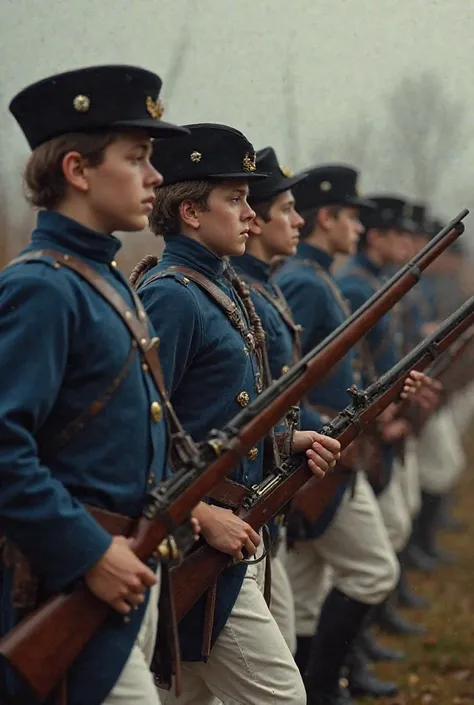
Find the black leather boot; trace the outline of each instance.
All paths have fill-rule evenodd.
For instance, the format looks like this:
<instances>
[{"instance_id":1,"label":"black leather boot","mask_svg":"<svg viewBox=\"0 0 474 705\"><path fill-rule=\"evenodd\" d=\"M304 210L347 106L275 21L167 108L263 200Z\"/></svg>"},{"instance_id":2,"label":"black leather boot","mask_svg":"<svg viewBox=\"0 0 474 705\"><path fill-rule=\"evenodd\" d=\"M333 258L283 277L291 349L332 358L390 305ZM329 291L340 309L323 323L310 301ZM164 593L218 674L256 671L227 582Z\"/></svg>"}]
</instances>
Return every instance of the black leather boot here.
<instances>
[{"instance_id":1,"label":"black leather boot","mask_svg":"<svg viewBox=\"0 0 474 705\"><path fill-rule=\"evenodd\" d=\"M398 662L405 659L405 653L400 649L392 649L378 643L371 629L368 628L364 630L359 638L359 643L360 647L363 651L368 659L373 662Z\"/></svg>"},{"instance_id":2,"label":"black leather boot","mask_svg":"<svg viewBox=\"0 0 474 705\"><path fill-rule=\"evenodd\" d=\"M391 595L386 601L377 607L376 612L376 622L382 631L391 634L421 636L426 634L426 628L420 624L411 623L406 620L398 613L394 604L394 599Z\"/></svg>"},{"instance_id":3,"label":"black leather boot","mask_svg":"<svg viewBox=\"0 0 474 705\"><path fill-rule=\"evenodd\" d=\"M310 649L312 640L313 637L308 637L296 636L297 646L296 651L294 659L303 678L305 673Z\"/></svg>"},{"instance_id":4,"label":"black leather boot","mask_svg":"<svg viewBox=\"0 0 474 705\"><path fill-rule=\"evenodd\" d=\"M427 609L429 606L429 601L422 596L417 594L412 589L408 583L406 573L402 565L401 564L400 577L396 590L396 594L398 605L401 607L417 609Z\"/></svg>"},{"instance_id":5,"label":"black leather boot","mask_svg":"<svg viewBox=\"0 0 474 705\"><path fill-rule=\"evenodd\" d=\"M356 697L367 697L374 698L395 696L398 692L398 686L393 682L379 680L370 669L368 661L363 650L360 647L358 638L353 645L346 661L347 667L347 673L348 689L351 694Z\"/></svg>"},{"instance_id":6,"label":"black leather boot","mask_svg":"<svg viewBox=\"0 0 474 705\"><path fill-rule=\"evenodd\" d=\"M416 520L413 541L416 548L420 550L429 558L440 563L451 563L455 562L455 556L437 547L437 533L439 529L439 521L442 509L444 499L443 495L439 495L428 493L423 491L421 507L419 514Z\"/></svg>"},{"instance_id":7,"label":"black leather boot","mask_svg":"<svg viewBox=\"0 0 474 705\"><path fill-rule=\"evenodd\" d=\"M347 655L362 626L371 606L351 599L338 590L333 588L327 597L322 608L318 625L312 643L307 666L305 682L308 698L308 705L350 705L351 701L349 692L341 687L339 683Z\"/></svg>"},{"instance_id":8,"label":"black leather boot","mask_svg":"<svg viewBox=\"0 0 474 705\"><path fill-rule=\"evenodd\" d=\"M404 556L405 565L408 569L425 572L434 572L439 566L439 560L434 557L430 557L425 553L414 543L410 543L405 550Z\"/></svg>"},{"instance_id":9,"label":"black leather boot","mask_svg":"<svg viewBox=\"0 0 474 705\"><path fill-rule=\"evenodd\" d=\"M438 527L440 530L452 533L464 533L467 529L466 523L454 517L451 513L452 507L456 500L455 493L450 492L443 496L443 499L441 507L440 515L438 518Z\"/></svg>"}]
</instances>

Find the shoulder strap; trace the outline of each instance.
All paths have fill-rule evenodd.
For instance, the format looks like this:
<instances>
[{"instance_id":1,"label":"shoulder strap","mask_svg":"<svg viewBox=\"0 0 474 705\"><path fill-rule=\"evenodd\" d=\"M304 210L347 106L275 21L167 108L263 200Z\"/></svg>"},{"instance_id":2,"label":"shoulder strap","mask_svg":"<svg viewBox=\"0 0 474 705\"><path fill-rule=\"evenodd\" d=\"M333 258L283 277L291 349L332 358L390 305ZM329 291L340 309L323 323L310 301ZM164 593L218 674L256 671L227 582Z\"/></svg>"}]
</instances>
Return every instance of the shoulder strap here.
<instances>
[{"instance_id":1,"label":"shoulder strap","mask_svg":"<svg viewBox=\"0 0 474 705\"><path fill-rule=\"evenodd\" d=\"M291 311L281 290L276 284L272 283L276 295L274 296L268 291L262 283L252 279L247 279L248 283L250 287L259 293L274 306L277 311L284 322L290 330L293 336L293 362L295 363L301 358L301 333L302 327L294 321Z\"/></svg>"},{"instance_id":2,"label":"shoulder strap","mask_svg":"<svg viewBox=\"0 0 474 705\"><path fill-rule=\"evenodd\" d=\"M23 262L38 260L47 257L53 259L53 267L58 268L64 266L77 274L89 284L117 313L131 334L134 346L138 347L148 366L151 375L165 405L166 414L172 435L184 435L184 431L169 400L165 387L164 378L157 352L159 338L150 338L148 328L148 318L141 302L136 293L130 289L134 300L138 316L132 311L127 303L115 288L103 277L83 261L68 254L48 249L43 249L36 251L28 252L11 261L8 266Z\"/></svg>"},{"instance_id":3,"label":"shoulder strap","mask_svg":"<svg viewBox=\"0 0 474 705\"><path fill-rule=\"evenodd\" d=\"M312 260L306 259L298 260L306 265L311 266L314 270L326 284L330 290L336 302L347 318L351 312L347 301L343 296L339 288L333 279L320 264Z\"/></svg>"},{"instance_id":4,"label":"shoulder strap","mask_svg":"<svg viewBox=\"0 0 474 705\"><path fill-rule=\"evenodd\" d=\"M329 274L325 271L323 267L313 260L305 259L296 259L297 262L300 262L313 268L315 272L326 284L330 290L336 302L347 318L351 315L350 305L343 295L337 284ZM365 338L363 337L355 347L357 353L356 360L356 364L365 370L371 382L375 381L377 377L374 363L370 349ZM359 378L360 375L360 369L355 370Z\"/></svg>"},{"instance_id":5,"label":"shoulder strap","mask_svg":"<svg viewBox=\"0 0 474 705\"><path fill-rule=\"evenodd\" d=\"M390 336L386 336L376 348L375 350L371 350L366 337L360 340L358 347L361 362L370 382L374 382L378 377L375 361L376 357L380 355L391 343ZM357 275L372 287L376 291L380 288L381 284L375 275L358 265L353 265L345 272L349 275Z\"/></svg>"},{"instance_id":6,"label":"shoulder strap","mask_svg":"<svg viewBox=\"0 0 474 705\"><path fill-rule=\"evenodd\" d=\"M354 276L358 276L370 285L375 291L379 289L381 284L380 283L376 276L363 267L355 264L349 266L349 267L345 272L346 275Z\"/></svg>"},{"instance_id":7,"label":"shoulder strap","mask_svg":"<svg viewBox=\"0 0 474 705\"><path fill-rule=\"evenodd\" d=\"M147 279L140 282L140 286L169 276L175 274L183 274L183 284L187 284L190 279L206 292L223 311L232 324L238 331L254 352L256 348L256 344L253 332L245 322L237 304L229 297L215 284L202 274L184 266L173 265Z\"/></svg>"}]
</instances>

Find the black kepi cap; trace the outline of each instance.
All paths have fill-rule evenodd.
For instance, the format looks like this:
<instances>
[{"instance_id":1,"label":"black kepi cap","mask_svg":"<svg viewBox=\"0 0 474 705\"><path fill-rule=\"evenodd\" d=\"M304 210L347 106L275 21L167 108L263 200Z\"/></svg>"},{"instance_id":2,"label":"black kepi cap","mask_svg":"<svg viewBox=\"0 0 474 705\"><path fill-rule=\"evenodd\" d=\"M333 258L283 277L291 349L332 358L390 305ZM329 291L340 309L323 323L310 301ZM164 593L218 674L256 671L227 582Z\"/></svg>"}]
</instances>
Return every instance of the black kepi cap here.
<instances>
[{"instance_id":1,"label":"black kepi cap","mask_svg":"<svg viewBox=\"0 0 474 705\"><path fill-rule=\"evenodd\" d=\"M368 199L360 196L357 183L358 177L357 171L351 167L343 165L325 165L309 168L302 172L303 179L292 189L296 200L296 208L300 212L325 206L335 205L364 206L368 207L372 205Z\"/></svg>"},{"instance_id":2,"label":"black kepi cap","mask_svg":"<svg viewBox=\"0 0 474 705\"><path fill-rule=\"evenodd\" d=\"M391 229L413 233L417 231L418 227L413 218L413 206L402 198L389 195L370 195L368 197L375 207L370 209L362 208L361 213L361 220L366 229L374 228Z\"/></svg>"},{"instance_id":3,"label":"black kepi cap","mask_svg":"<svg viewBox=\"0 0 474 705\"><path fill-rule=\"evenodd\" d=\"M12 99L9 108L25 135L32 150L49 140L60 135L73 132L86 132L101 129L143 129L152 137L178 136L188 132L182 128L161 120L163 107L158 97L162 84L160 77L145 69L123 65L106 65L77 69L49 77L26 87Z\"/></svg>"},{"instance_id":4,"label":"black kepi cap","mask_svg":"<svg viewBox=\"0 0 474 705\"><path fill-rule=\"evenodd\" d=\"M257 171L268 175L268 178L252 182L250 186L249 199L249 203L253 204L268 200L292 188L306 177L305 173L294 175L290 170L285 167L281 166L277 158L275 151L272 147L265 147L257 152L256 165Z\"/></svg>"},{"instance_id":5,"label":"black kepi cap","mask_svg":"<svg viewBox=\"0 0 474 705\"><path fill-rule=\"evenodd\" d=\"M210 123L185 125L190 134L178 140L155 140L151 161L153 165L164 177L164 186L185 181L208 180L227 180L240 179L249 181L266 178L266 174L257 172L255 149L243 133L229 126Z\"/></svg>"}]
</instances>

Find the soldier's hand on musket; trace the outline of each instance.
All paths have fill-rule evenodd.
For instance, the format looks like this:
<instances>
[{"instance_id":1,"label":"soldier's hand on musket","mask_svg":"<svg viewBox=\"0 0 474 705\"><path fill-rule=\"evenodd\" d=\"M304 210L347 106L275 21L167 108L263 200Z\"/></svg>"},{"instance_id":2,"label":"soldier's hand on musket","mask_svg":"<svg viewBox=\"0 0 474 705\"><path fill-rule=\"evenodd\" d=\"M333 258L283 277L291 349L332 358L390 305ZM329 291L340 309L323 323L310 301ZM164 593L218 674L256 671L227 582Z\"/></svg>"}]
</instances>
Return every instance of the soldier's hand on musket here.
<instances>
[{"instance_id":1,"label":"soldier's hand on musket","mask_svg":"<svg viewBox=\"0 0 474 705\"><path fill-rule=\"evenodd\" d=\"M337 440L313 431L295 431L292 444L292 452L305 452L308 459L308 467L315 476L319 478L323 478L325 474L340 458L340 444Z\"/></svg>"},{"instance_id":2,"label":"soldier's hand on musket","mask_svg":"<svg viewBox=\"0 0 474 705\"><path fill-rule=\"evenodd\" d=\"M440 402L443 389L443 385L440 381L423 374L422 384L418 393L413 398L412 402L420 407L425 411L431 413L437 408Z\"/></svg>"},{"instance_id":3,"label":"soldier's hand on musket","mask_svg":"<svg viewBox=\"0 0 474 705\"><path fill-rule=\"evenodd\" d=\"M201 502L193 513L198 520L201 527L201 534L209 545L221 552L231 555L236 563L245 558L241 549L245 549L247 555L255 555L261 540L259 535L250 525L243 521L230 510L214 506Z\"/></svg>"},{"instance_id":4,"label":"soldier's hand on musket","mask_svg":"<svg viewBox=\"0 0 474 705\"><path fill-rule=\"evenodd\" d=\"M420 389L423 383L424 374L413 369L408 375L405 381L404 386L400 395L401 399L405 399L411 397L417 393Z\"/></svg>"},{"instance_id":5,"label":"soldier's hand on musket","mask_svg":"<svg viewBox=\"0 0 474 705\"><path fill-rule=\"evenodd\" d=\"M157 582L155 573L137 558L130 546L132 541L122 536L115 536L106 552L94 566L85 574L84 579L87 586L95 595L104 601L121 614L128 614L134 606L138 606L144 602L146 590Z\"/></svg>"}]
</instances>

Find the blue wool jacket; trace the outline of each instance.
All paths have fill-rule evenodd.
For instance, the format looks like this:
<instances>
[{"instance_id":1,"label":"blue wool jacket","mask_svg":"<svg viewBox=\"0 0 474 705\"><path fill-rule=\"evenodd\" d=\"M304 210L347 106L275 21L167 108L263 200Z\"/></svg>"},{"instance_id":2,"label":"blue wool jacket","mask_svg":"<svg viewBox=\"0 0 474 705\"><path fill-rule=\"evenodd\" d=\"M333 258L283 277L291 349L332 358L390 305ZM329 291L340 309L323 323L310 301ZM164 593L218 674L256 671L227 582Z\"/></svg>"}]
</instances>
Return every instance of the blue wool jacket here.
<instances>
[{"instance_id":1,"label":"blue wool jacket","mask_svg":"<svg viewBox=\"0 0 474 705\"><path fill-rule=\"evenodd\" d=\"M338 272L337 281L346 299L350 302L351 308L354 311L364 304L378 289L383 284L385 272L368 258L364 252L359 252ZM403 345L403 335L400 324L400 307L394 309L375 324L365 338L368 346L375 369L376 374L380 376L389 370L398 362L402 355ZM385 444L381 447L384 465L384 482L377 492L388 484L393 473L394 450L391 445Z\"/></svg>"},{"instance_id":2,"label":"blue wool jacket","mask_svg":"<svg viewBox=\"0 0 474 705\"><path fill-rule=\"evenodd\" d=\"M174 265L187 267L204 275L232 299L245 318L241 303L224 272L225 262L204 246L186 236L174 235L165 238L166 244L161 261L145 275L138 292L160 338L160 353L167 389L177 413L184 427L197 442L204 439L211 430L220 428L233 418L243 406L255 399L258 393L258 365L256 357L224 312L201 287L181 274L173 273L151 282L153 276ZM246 570L246 564L238 564L225 570L218 579L216 608L212 639L213 645L225 624L239 593ZM179 627L182 656L185 661L201 661L201 646L204 621L205 597L202 597L181 621ZM230 475L231 479L249 487L261 481L263 476L263 441Z\"/></svg>"},{"instance_id":3,"label":"blue wool jacket","mask_svg":"<svg viewBox=\"0 0 474 705\"><path fill-rule=\"evenodd\" d=\"M295 321L302 326L302 350L303 356L320 343L345 320L346 314L326 279L317 272L312 263L323 270L326 277L331 278L330 269L333 260L327 253L316 247L304 242L299 244L296 257L290 259L277 271L275 279L282 290L292 310ZM346 390L357 381L355 375L355 355L351 351L332 369L324 380L310 391L307 396L310 405L302 403L302 429L313 428L314 410L311 405L322 406L339 412L351 401ZM326 530L338 510L347 487L348 482L343 482L316 523L311 525L305 521L305 534L308 539L316 538Z\"/></svg>"},{"instance_id":4,"label":"blue wool jacket","mask_svg":"<svg viewBox=\"0 0 474 705\"><path fill-rule=\"evenodd\" d=\"M106 405L69 443L58 445L58 435L102 394L124 366L131 349L131 337L122 320L104 299L73 271L53 267L51 258L44 257L42 261L15 264L0 273L0 525L4 533L27 557L45 595L73 585L106 551L112 540L83 507L85 503L138 518L147 492L166 474L167 430L164 421L154 422L149 410L153 401L162 402L151 378L143 369L137 353L122 382ZM114 685L132 649L144 612L144 605L126 625L120 616L113 612L83 651L68 674L68 705L100 705ZM55 212L41 212L27 251L50 248L75 256L95 269L134 307L128 284L112 263L121 243L113 236L95 232ZM0 634L4 635L17 620L11 601L11 569L4 565L0 570ZM0 668L0 692L5 699L22 694L22 685L3 663Z\"/></svg>"}]
</instances>

